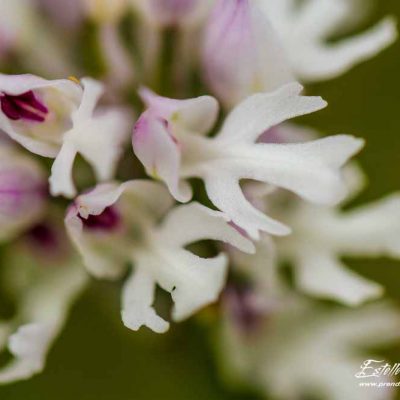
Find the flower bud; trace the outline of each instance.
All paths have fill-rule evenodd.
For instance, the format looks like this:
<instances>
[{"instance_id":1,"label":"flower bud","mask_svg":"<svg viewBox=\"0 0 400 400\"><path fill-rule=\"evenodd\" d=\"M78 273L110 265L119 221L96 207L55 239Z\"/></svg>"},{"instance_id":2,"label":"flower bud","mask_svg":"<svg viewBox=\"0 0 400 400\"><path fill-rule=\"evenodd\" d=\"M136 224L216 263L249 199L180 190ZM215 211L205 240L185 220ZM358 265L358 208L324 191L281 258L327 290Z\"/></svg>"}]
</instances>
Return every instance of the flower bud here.
<instances>
[{"instance_id":1,"label":"flower bud","mask_svg":"<svg viewBox=\"0 0 400 400\"><path fill-rule=\"evenodd\" d=\"M37 223L41 216L44 210L46 201L47 185L45 175L39 165L32 159L21 155L14 150L7 147L0 147L0 240L6 240Z\"/></svg>"},{"instance_id":2,"label":"flower bud","mask_svg":"<svg viewBox=\"0 0 400 400\"><path fill-rule=\"evenodd\" d=\"M264 92L274 90L286 83L293 81L292 75L284 53L267 18L257 7L254 2L247 0L219 0L212 13L205 31L203 47L203 64L205 77L210 87L227 107L233 106L248 96L257 92Z\"/></svg>"}]
</instances>

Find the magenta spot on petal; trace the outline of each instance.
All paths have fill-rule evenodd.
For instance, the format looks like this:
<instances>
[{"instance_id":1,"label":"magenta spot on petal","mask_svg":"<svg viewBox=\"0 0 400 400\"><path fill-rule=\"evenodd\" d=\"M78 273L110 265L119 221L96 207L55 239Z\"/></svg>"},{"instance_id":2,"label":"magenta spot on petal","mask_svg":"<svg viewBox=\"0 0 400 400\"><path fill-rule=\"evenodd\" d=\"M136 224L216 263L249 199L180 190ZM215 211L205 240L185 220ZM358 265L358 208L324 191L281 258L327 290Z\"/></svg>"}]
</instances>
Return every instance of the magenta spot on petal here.
<instances>
[{"instance_id":1,"label":"magenta spot on petal","mask_svg":"<svg viewBox=\"0 0 400 400\"><path fill-rule=\"evenodd\" d=\"M158 118L159 122L163 125L165 129L168 133L169 136L174 143L175 145L179 146L179 142L177 138L171 133L171 129L170 124L168 120L164 118Z\"/></svg>"},{"instance_id":2,"label":"magenta spot on petal","mask_svg":"<svg viewBox=\"0 0 400 400\"><path fill-rule=\"evenodd\" d=\"M97 215L91 215L86 219L79 216L83 223L84 227L91 230L112 231L119 228L121 220L120 216L116 209L112 207L107 207L101 214Z\"/></svg>"},{"instance_id":3,"label":"magenta spot on petal","mask_svg":"<svg viewBox=\"0 0 400 400\"><path fill-rule=\"evenodd\" d=\"M27 92L19 95L0 94L0 98L1 110L9 119L14 120L19 120L23 119L31 121L40 122L44 122L46 118L48 113L48 109L35 95L32 90Z\"/></svg>"}]
</instances>

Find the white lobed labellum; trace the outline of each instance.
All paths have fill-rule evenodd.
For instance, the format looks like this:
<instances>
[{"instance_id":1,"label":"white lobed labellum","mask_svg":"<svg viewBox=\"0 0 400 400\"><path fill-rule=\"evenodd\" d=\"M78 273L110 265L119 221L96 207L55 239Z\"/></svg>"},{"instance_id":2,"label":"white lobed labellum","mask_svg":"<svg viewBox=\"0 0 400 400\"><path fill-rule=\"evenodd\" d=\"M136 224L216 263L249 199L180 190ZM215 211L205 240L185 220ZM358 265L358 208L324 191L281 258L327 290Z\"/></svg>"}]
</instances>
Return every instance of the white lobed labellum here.
<instances>
[{"instance_id":1,"label":"white lobed labellum","mask_svg":"<svg viewBox=\"0 0 400 400\"><path fill-rule=\"evenodd\" d=\"M194 177L203 179L209 199L237 225L245 230L253 238L258 239L260 230L277 235L286 235L291 232L288 227L272 219L253 207L245 197L240 185L241 180L248 179L264 182L274 186L286 189L315 204L333 205L344 199L347 193L341 174L341 167L363 147L363 141L347 135L339 135L303 143L289 143L275 144L258 142L258 138L267 130L293 117L308 114L323 108L327 105L321 98L301 96L302 86L292 82L273 92L253 95L241 103L229 114L222 127L214 138L204 137L216 115L217 107L214 99L206 96L184 101L179 101L153 96L146 98L148 109L139 120L133 134L134 151L151 175L162 179L168 186L172 195L179 201L188 201L191 197L191 190L185 179ZM193 121L199 121L197 125L193 126Z\"/></svg>"}]
</instances>

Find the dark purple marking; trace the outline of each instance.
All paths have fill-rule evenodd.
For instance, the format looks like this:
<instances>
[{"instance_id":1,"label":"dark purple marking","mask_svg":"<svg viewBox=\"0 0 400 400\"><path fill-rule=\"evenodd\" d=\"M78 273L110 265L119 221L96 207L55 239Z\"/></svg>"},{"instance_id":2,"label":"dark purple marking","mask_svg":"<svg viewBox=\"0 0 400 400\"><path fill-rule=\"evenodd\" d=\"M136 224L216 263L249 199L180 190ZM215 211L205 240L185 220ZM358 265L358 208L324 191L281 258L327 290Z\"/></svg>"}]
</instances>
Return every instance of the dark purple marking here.
<instances>
[{"instance_id":1,"label":"dark purple marking","mask_svg":"<svg viewBox=\"0 0 400 400\"><path fill-rule=\"evenodd\" d=\"M39 246L40 248L50 250L56 249L60 246L59 239L56 231L49 226L44 224L38 224L31 229L28 233L28 235L32 242Z\"/></svg>"},{"instance_id":2,"label":"dark purple marking","mask_svg":"<svg viewBox=\"0 0 400 400\"><path fill-rule=\"evenodd\" d=\"M40 122L44 122L46 118L49 111L47 107L43 103L38 100L33 91L29 91L20 95L0 94L0 98L1 110L9 119L14 120L19 120L23 119L31 121Z\"/></svg>"},{"instance_id":3,"label":"dark purple marking","mask_svg":"<svg viewBox=\"0 0 400 400\"><path fill-rule=\"evenodd\" d=\"M82 221L85 228L92 230L112 231L116 229L120 226L121 219L119 213L112 207L107 207L101 214L97 215L91 215L86 219L79 216Z\"/></svg>"}]
</instances>

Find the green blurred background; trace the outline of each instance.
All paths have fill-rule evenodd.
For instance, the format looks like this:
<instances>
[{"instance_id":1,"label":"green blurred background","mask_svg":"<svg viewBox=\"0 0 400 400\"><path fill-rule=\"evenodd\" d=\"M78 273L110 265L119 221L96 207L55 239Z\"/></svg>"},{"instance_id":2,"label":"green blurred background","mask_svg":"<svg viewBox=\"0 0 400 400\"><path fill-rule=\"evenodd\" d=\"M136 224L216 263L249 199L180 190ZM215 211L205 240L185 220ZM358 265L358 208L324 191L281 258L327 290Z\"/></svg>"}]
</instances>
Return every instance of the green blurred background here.
<instances>
[{"instance_id":1,"label":"green blurred background","mask_svg":"<svg viewBox=\"0 0 400 400\"><path fill-rule=\"evenodd\" d=\"M173 325L169 333L161 336L145 330L135 333L123 327L119 317L119 286L95 282L75 306L66 328L51 352L45 372L29 381L0 388L0 400L152 400L163 399L186 400L249 400L262 398L248 392L238 394L225 388L219 380L205 326L193 320L179 325ZM366 138L368 144L359 159L369 178L369 186L356 202L372 200L400 188L400 41L376 58L357 67L341 78L309 88L309 93L321 95L330 103L328 108L303 120L308 124L316 127L326 134L347 133ZM386 285L388 296L400 300L400 263L392 261L350 260L352 266L362 274ZM388 14L396 15L400 21L400 0L378 0L371 18L365 22L364 27ZM400 351L392 351L389 357L400 363Z\"/></svg>"}]
</instances>

